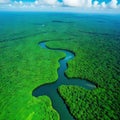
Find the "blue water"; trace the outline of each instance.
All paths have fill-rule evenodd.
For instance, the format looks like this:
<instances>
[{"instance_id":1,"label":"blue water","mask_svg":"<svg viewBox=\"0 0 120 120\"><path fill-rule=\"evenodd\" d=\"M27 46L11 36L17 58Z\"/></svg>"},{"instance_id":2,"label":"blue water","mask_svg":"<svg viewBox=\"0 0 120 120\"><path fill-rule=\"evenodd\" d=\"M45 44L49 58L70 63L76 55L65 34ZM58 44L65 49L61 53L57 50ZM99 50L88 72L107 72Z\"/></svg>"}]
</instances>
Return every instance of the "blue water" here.
<instances>
[{"instance_id":1,"label":"blue water","mask_svg":"<svg viewBox=\"0 0 120 120\"><path fill-rule=\"evenodd\" d=\"M57 90L60 85L75 85L80 86L86 89L91 90L96 88L96 86L88 81L84 80L76 79L78 78L69 79L66 77L64 73L67 68L67 62L72 59L74 58L74 54L72 52L65 50L53 49L51 48L51 50L55 50L63 52L66 54L66 57L59 61L60 63L60 67L58 71L58 80L56 82L40 86L41 87L36 88L33 92L33 96L39 96L46 95L50 97L51 98L53 107L57 110L60 115L61 120L74 120L74 119L69 112L64 102L60 96L59 95ZM43 49L50 49L46 47L45 42L41 42L40 45Z\"/></svg>"}]
</instances>

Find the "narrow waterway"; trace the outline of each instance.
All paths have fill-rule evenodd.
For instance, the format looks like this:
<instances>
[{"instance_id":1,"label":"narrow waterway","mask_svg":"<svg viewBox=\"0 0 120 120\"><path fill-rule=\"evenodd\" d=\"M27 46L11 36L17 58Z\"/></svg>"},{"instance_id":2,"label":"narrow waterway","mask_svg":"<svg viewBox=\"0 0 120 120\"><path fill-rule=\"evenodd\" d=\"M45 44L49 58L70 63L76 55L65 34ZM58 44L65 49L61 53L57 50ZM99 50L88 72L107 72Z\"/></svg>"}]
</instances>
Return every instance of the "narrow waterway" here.
<instances>
[{"instance_id":1,"label":"narrow waterway","mask_svg":"<svg viewBox=\"0 0 120 120\"><path fill-rule=\"evenodd\" d=\"M43 85L37 88L33 91L33 96L39 96L46 95L50 97L52 102L53 108L57 110L57 111L60 115L60 119L63 120L75 120L71 114L70 114L66 105L63 100L59 95L57 89L60 85L76 85L82 87L86 89L91 90L95 88L96 88L96 86L90 82L86 80L76 79L77 78L70 79L66 77L64 73L67 68L67 62L72 59L74 58L74 54L71 52L67 50L56 49L48 48L45 43L47 42L42 42L38 45L41 45L39 46L45 49L49 49L51 50L64 52L66 55L67 56L59 61L60 65L60 68L58 70L58 80L52 83Z\"/></svg>"}]
</instances>

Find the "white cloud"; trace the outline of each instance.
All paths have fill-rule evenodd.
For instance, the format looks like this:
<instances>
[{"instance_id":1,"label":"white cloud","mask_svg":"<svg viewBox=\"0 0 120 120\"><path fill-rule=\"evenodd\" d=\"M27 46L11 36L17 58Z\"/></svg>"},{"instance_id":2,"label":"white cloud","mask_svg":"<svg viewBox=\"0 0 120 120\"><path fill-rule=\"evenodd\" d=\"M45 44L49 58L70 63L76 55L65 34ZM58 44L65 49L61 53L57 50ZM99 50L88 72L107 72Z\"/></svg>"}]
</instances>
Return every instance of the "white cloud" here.
<instances>
[{"instance_id":1,"label":"white cloud","mask_svg":"<svg viewBox=\"0 0 120 120\"><path fill-rule=\"evenodd\" d=\"M59 4L58 0L37 0L33 3L36 5L52 5L53 6L54 5L58 5Z\"/></svg>"},{"instance_id":2,"label":"white cloud","mask_svg":"<svg viewBox=\"0 0 120 120\"><path fill-rule=\"evenodd\" d=\"M45 3L51 5L55 5L57 2L57 0L44 0Z\"/></svg>"},{"instance_id":3,"label":"white cloud","mask_svg":"<svg viewBox=\"0 0 120 120\"><path fill-rule=\"evenodd\" d=\"M101 5L102 8L106 8L107 6L105 2L102 2Z\"/></svg>"},{"instance_id":4,"label":"white cloud","mask_svg":"<svg viewBox=\"0 0 120 120\"><path fill-rule=\"evenodd\" d=\"M9 0L0 0L0 3L9 3L11 1Z\"/></svg>"},{"instance_id":5,"label":"white cloud","mask_svg":"<svg viewBox=\"0 0 120 120\"><path fill-rule=\"evenodd\" d=\"M98 0L94 1L93 6L95 8L99 8L100 6L98 1L96 1Z\"/></svg>"},{"instance_id":6,"label":"white cloud","mask_svg":"<svg viewBox=\"0 0 120 120\"><path fill-rule=\"evenodd\" d=\"M19 2L16 1L12 4L15 6L20 6L18 5L22 6L24 4L23 1L17 1Z\"/></svg>"},{"instance_id":7,"label":"white cloud","mask_svg":"<svg viewBox=\"0 0 120 120\"><path fill-rule=\"evenodd\" d=\"M84 0L63 0L63 4L69 6L73 6L78 7L83 5L84 4Z\"/></svg>"},{"instance_id":8,"label":"white cloud","mask_svg":"<svg viewBox=\"0 0 120 120\"><path fill-rule=\"evenodd\" d=\"M112 8L117 8L118 7L117 2L118 4L118 0L111 0L110 4L109 2L109 7Z\"/></svg>"},{"instance_id":9,"label":"white cloud","mask_svg":"<svg viewBox=\"0 0 120 120\"><path fill-rule=\"evenodd\" d=\"M92 5L92 0L86 0L86 3L87 7L91 7Z\"/></svg>"},{"instance_id":10,"label":"white cloud","mask_svg":"<svg viewBox=\"0 0 120 120\"><path fill-rule=\"evenodd\" d=\"M118 4L118 0L112 0L108 3L105 3L105 1L101 2L103 3L97 2L100 0L95 0L93 3L92 0L62 0L62 2L60 2L57 0L36 0L33 2L23 2L23 0L13 2L9 2L12 0L0 0L0 8L4 8L7 7L11 8L15 8L19 10L19 8L24 8L33 9L33 8L38 10L39 9L44 8L42 7L47 8L49 8L51 10L50 8L55 7L53 8L57 8L61 7L61 10L65 8L69 9L69 8L73 9L72 8L78 9L78 12L82 10L86 10L90 11L88 10L96 11L96 10L98 11L113 10L115 9L116 11L120 11L120 4ZM66 6L68 7L65 7Z\"/></svg>"},{"instance_id":11,"label":"white cloud","mask_svg":"<svg viewBox=\"0 0 120 120\"><path fill-rule=\"evenodd\" d=\"M23 8L28 9L34 9L32 8L37 9L45 7L47 8L49 6L50 7L59 6L59 2L56 1L58 0L37 0L34 2L24 2L21 0L19 1L15 1L10 3L8 6L12 8L18 9L21 8L19 9Z\"/></svg>"},{"instance_id":12,"label":"white cloud","mask_svg":"<svg viewBox=\"0 0 120 120\"><path fill-rule=\"evenodd\" d=\"M99 3L97 0L95 1L94 2L92 6L97 9L103 9L107 10L112 9L117 9L118 8L119 10L120 6L119 8L120 4L118 4L118 0L112 0L108 3L102 2L103 3Z\"/></svg>"},{"instance_id":13,"label":"white cloud","mask_svg":"<svg viewBox=\"0 0 120 120\"><path fill-rule=\"evenodd\" d=\"M63 0L63 5L75 7L88 8L94 8L101 9L99 8L105 9L105 8L107 9L111 8L115 9L116 8L120 8L119 6L120 6L119 4L118 6L118 0L112 0L108 3L104 3L106 2L104 1L101 3L100 4L98 0L95 0L92 4L92 0Z\"/></svg>"},{"instance_id":14,"label":"white cloud","mask_svg":"<svg viewBox=\"0 0 120 120\"><path fill-rule=\"evenodd\" d=\"M19 4L22 5L23 5L23 1L19 1Z\"/></svg>"},{"instance_id":15,"label":"white cloud","mask_svg":"<svg viewBox=\"0 0 120 120\"><path fill-rule=\"evenodd\" d=\"M92 0L63 0L63 4L67 6L78 7L91 7L92 5Z\"/></svg>"}]
</instances>

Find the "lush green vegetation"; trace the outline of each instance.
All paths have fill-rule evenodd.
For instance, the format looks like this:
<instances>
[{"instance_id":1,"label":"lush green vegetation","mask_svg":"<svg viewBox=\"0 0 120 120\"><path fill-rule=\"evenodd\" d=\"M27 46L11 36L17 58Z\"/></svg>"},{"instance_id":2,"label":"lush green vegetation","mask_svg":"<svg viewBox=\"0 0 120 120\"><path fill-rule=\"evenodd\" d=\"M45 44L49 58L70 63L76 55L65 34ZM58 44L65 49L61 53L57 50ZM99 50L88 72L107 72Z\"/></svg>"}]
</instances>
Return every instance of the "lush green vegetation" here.
<instances>
[{"instance_id":1,"label":"lush green vegetation","mask_svg":"<svg viewBox=\"0 0 120 120\"><path fill-rule=\"evenodd\" d=\"M16 41L12 41L2 42L0 45L0 53L1 51L0 58L0 104L1 102L0 109L1 113L0 114L0 118L1 120L5 119L14 120L36 120L41 119L39 120L46 119L52 119L56 120L59 119L59 115L52 107L50 99L47 96L36 98L32 95L32 91L37 87L45 83L49 83L54 81L57 80L58 75L57 74L57 70L59 66L58 61L64 54L57 52L57 55L55 52L48 50L43 49L38 45L39 37L41 36L33 36L33 37L21 39Z\"/></svg>"},{"instance_id":2,"label":"lush green vegetation","mask_svg":"<svg viewBox=\"0 0 120 120\"><path fill-rule=\"evenodd\" d=\"M65 101L66 103L69 107L71 113L76 119L81 120L102 120L100 119L107 120L117 120L119 119L116 112L115 112L114 108L115 106L113 105L111 100L106 95L106 90L101 88L99 88L95 90L88 91L84 89L77 86L67 86L63 85L59 87L59 91L61 95ZM119 109L117 108L115 109L117 109L116 111Z\"/></svg>"},{"instance_id":3,"label":"lush green vegetation","mask_svg":"<svg viewBox=\"0 0 120 120\"><path fill-rule=\"evenodd\" d=\"M58 60L64 56L64 54L57 51L57 52L50 50L42 49L38 46L38 42L45 40L51 40L46 44L50 47L55 48L61 48L70 50L75 53L76 57L68 63L68 70L66 71L66 75L71 78L73 77L77 77L88 80L94 83L99 87L94 90L89 91L79 87L75 86L63 86L65 85L59 87L59 92L62 97L65 101L72 115L77 119L97 119L95 120L101 119L106 120L113 119L118 120L120 117L119 110L120 112L120 89L119 85L120 79L120 34L120 17L110 16L106 16L70 14L42 14L36 13L28 14L15 13L6 16L1 14L0 17L0 61L0 119L3 120L38 120L49 119L56 120L60 119L58 114L52 107L50 99L46 96L43 96L36 98L32 96L32 91L37 87L43 84L52 82L57 80L57 70L59 66Z\"/></svg>"},{"instance_id":4,"label":"lush green vegetation","mask_svg":"<svg viewBox=\"0 0 120 120\"><path fill-rule=\"evenodd\" d=\"M85 118L92 119L113 119L118 120L120 116L119 117L120 106L119 108L120 94L120 89L119 85L120 79L120 46L120 41L119 37L112 36L112 37L108 36L104 36L98 35L97 36L86 33L79 33L83 37L77 37L77 40L66 41L60 42L51 42L48 44L50 47L54 47L68 49L72 51L76 54L76 57L68 63L68 70L66 71L66 75L71 78L73 77L77 77L79 78L88 80L96 84L98 88L92 91L88 91L80 88L79 89L75 87L62 86L59 88L59 92L65 101L70 110L71 114L77 119L87 119ZM94 114L93 111L97 111ZM92 108L91 106L92 103Z\"/></svg>"}]
</instances>

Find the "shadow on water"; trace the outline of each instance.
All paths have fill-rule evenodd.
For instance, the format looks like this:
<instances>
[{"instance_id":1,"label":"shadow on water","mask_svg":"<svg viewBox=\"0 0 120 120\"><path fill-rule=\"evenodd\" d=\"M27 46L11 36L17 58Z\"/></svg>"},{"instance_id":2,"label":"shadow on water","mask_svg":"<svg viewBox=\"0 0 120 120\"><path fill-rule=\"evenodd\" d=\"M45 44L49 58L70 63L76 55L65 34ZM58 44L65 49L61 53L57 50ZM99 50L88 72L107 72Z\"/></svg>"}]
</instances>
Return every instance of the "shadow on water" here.
<instances>
[{"instance_id":1,"label":"shadow on water","mask_svg":"<svg viewBox=\"0 0 120 120\"><path fill-rule=\"evenodd\" d=\"M42 48L47 49L60 51L65 53L66 55L67 56L59 61L60 65L60 68L58 70L58 80L52 83L43 85L39 87L34 90L33 91L32 95L36 97L39 96L46 95L50 97L51 98L53 107L57 110L60 115L61 120L74 120L73 116L70 113L66 105L58 93L57 88L61 85L75 85L80 86L86 89L91 90L96 88L96 86L90 82L86 80L76 79L77 78L69 79L67 78L64 73L67 68L67 62L72 59L74 58L74 53L71 52L67 50L57 49L48 48L45 43L47 42L41 42L40 45Z\"/></svg>"}]
</instances>

